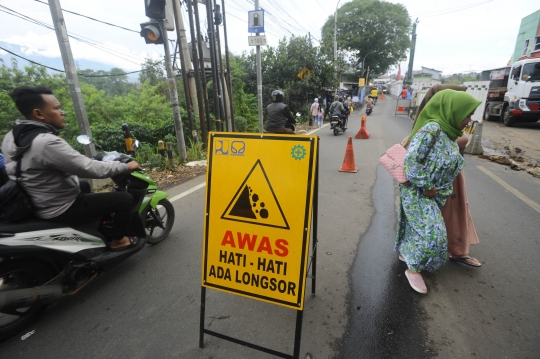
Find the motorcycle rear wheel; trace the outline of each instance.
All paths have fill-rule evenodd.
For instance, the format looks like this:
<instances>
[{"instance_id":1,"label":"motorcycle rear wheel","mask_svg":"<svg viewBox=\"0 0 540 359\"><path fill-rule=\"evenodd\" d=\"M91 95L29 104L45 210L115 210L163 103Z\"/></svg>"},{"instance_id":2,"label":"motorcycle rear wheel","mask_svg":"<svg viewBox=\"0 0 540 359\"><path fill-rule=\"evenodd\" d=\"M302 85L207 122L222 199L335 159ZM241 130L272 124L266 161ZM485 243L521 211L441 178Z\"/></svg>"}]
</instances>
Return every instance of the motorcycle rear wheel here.
<instances>
[{"instance_id":1,"label":"motorcycle rear wheel","mask_svg":"<svg viewBox=\"0 0 540 359\"><path fill-rule=\"evenodd\" d=\"M51 269L40 263L25 261L8 263L0 267L0 292L4 291L30 288L42 285L54 277ZM47 308L49 304L35 304L28 307L12 310L8 310L0 312L0 342L18 333L36 321L39 317Z\"/></svg>"},{"instance_id":2,"label":"motorcycle rear wheel","mask_svg":"<svg viewBox=\"0 0 540 359\"><path fill-rule=\"evenodd\" d=\"M155 209L150 206L148 206L143 217L144 219L144 224L146 233L147 243L156 244L160 242L166 238L172 229L173 225L174 225L175 213L173 205L166 199L161 199Z\"/></svg>"},{"instance_id":3,"label":"motorcycle rear wheel","mask_svg":"<svg viewBox=\"0 0 540 359\"><path fill-rule=\"evenodd\" d=\"M334 126L333 132L335 136L337 136L339 132L339 128L336 126L338 125Z\"/></svg>"}]
</instances>

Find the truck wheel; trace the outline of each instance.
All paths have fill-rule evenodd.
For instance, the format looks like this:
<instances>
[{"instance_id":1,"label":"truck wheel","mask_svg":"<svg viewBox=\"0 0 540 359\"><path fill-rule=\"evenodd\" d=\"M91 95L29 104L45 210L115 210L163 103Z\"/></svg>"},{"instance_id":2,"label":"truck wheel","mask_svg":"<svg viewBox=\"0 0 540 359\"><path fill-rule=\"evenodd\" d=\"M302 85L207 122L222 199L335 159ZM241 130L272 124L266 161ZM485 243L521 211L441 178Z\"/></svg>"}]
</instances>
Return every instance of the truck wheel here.
<instances>
[{"instance_id":1,"label":"truck wheel","mask_svg":"<svg viewBox=\"0 0 540 359\"><path fill-rule=\"evenodd\" d=\"M498 118L489 114L489 107L486 107L484 111L483 118L486 121L494 121Z\"/></svg>"},{"instance_id":2,"label":"truck wheel","mask_svg":"<svg viewBox=\"0 0 540 359\"><path fill-rule=\"evenodd\" d=\"M505 126L508 127L513 127L515 123L515 118L511 113L511 109L507 108L509 109L505 109L504 114L503 112L502 120Z\"/></svg>"}]
</instances>

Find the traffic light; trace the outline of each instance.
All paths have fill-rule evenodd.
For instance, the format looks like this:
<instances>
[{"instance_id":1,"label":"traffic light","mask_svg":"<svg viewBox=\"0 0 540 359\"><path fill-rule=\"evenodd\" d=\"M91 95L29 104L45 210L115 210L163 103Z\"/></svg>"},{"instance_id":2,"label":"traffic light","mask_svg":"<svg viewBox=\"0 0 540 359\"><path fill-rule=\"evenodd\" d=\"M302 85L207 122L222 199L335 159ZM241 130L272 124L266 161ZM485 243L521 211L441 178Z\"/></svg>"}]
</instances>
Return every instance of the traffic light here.
<instances>
[{"instance_id":1,"label":"traffic light","mask_svg":"<svg viewBox=\"0 0 540 359\"><path fill-rule=\"evenodd\" d=\"M154 19L165 19L166 17L165 5L166 1L164 0L145 0L145 13L147 17Z\"/></svg>"},{"instance_id":2,"label":"traffic light","mask_svg":"<svg viewBox=\"0 0 540 359\"><path fill-rule=\"evenodd\" d=\"M145 39L146 44L163 44L163 37L160 28L160 23L156 21L153 21L140 24L141 27L140 36Z\"/></svg>"}]
</instances>

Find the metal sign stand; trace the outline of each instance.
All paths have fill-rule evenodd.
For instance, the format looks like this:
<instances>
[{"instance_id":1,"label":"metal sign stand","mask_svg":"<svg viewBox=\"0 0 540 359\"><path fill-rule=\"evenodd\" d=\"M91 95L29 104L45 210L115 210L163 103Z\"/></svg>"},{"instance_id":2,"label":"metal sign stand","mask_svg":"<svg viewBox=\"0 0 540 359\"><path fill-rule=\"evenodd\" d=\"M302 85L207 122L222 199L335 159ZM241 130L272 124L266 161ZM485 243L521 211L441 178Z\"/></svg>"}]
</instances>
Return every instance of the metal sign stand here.
<instances>
[{"instance_id":1,"label":"metal sign stand","mask_svg":"<svg viewBox=\"0 0 540 359\"><path fill-rule=\"evenodd\" d=\"M254 344L243 340L231 337L205 328L206 291L206 287L201 286L201 299L200 322L199 347L204 349L204 334L210 335L238 344L279 357L289 359L299 359L302 329L303 315L303 310L297 310L293 355L281 352ZM319 148L317 147L315 166L316 165L314 186L313 207L313 218L312 249L311 262L306 273L306 278L312 278L312 295L315 295L316 273L316 265L317 245L318 239L317 235L318 215L318 194L319 172ZM312 264L311 274L307 273Z\"/></svg>"}]
</instances>

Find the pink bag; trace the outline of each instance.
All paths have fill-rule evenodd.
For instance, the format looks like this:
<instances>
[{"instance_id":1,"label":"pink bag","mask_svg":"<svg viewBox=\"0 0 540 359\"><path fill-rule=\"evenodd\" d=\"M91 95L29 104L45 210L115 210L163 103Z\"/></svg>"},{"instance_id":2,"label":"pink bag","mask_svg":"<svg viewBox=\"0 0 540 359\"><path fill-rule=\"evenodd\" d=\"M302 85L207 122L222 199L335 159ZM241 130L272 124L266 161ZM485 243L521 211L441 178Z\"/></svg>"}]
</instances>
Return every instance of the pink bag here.
<instances>
[{"instance_id":1,"label":"pink bag","mask_svg":"<svg viewBox=\"0 0 540 359\"><path fill-rule=\"evenodd\" d=\"M389 172L400 184L404 184L409 182L406 176L404 169L404 160L407 150L400 144L396 144L389 148L386 152L380 159L381 164L386 168Z\"/></svg>"}]
</instances>

